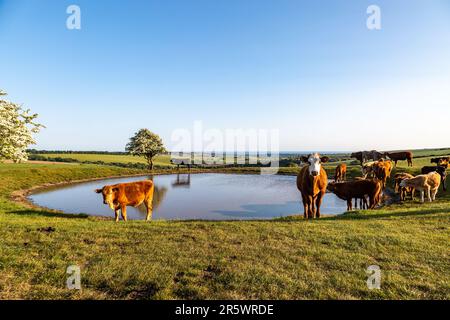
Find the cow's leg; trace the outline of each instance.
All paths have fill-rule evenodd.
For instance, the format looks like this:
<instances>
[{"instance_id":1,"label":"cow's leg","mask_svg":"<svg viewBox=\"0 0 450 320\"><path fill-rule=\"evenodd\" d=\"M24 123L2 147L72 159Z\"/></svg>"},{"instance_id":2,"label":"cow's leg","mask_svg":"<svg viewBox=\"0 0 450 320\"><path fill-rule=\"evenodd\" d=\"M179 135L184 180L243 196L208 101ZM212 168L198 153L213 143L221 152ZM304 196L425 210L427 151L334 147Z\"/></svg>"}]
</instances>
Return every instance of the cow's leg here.
<instances>
[{"instance_id":1,"label":"cow's leg","mask_svg":"<svg viewBox=\"0 0 450 320\"><path fill-rule=\"evenodd\" d=\"M153 211L152 204L152 199L145 201L145 204L147 211L146 221L148 221L152 219L152 209Z\"/></svg>"},{"instance_id":2,"label":"cow's leg","mask_svg":"<svg viewBox=\"0 0 450 320\"><path fill-rule=\"evenodd\" d=\"M316 218L320 218L321 212L320 214L320 209L324 195L323 191L322 193L321 191L317 197L316 206Z\"/></svg>"},{"instance_id":3,"label":"cow's leg","mask_svg":"<svg viewBox=\"0 0 450 320\"><path fill-rule=\"evenodd\" d=\"M350 198L351 199L347 199L347 211L351 211L352 209L352 199Z\"/></svg>"},{"instance_id":4,"label":"cow's leg","mask_svg":"<svg viewBox=\"0 0 450 320\"><path fill-rule=\"evenodd\" d=\"M422 190L420 191L421 195L421 202L424 203L424 190Z\"/></svg>"},{"instance_id":5,"label":"cow's leg","mask_svg":"<svg viewBox=\"0 0 450 320\"><path fill-rule=\"evenodd\" d=\"M311 196L310 199L310 216L308 216L312 219L314 219L316 214L316 203L315 203L317 198L313 196Z\"/></svg>"},{"instance_id":6,"label":"cow's leg","mask_svg":"<svg viewBox=\"0 0 450 320\"><path fill-rule=\"evenodd\" d=\"M124 221L128 221L127 220L126 205L121 205L121 214Z\"/></svg>"},{"instance_id":7,"label":"cow's leg","mask_svg":"<svg viewBox=\"0 0 450 320\"><path fill-rule=\"evenodd\" d=\"M302 201L304 209L304 219L307 219L308 217L308 210L309 210L307 201L306 197L305 197L302 192L301 197L302 195Z\"/></svg>"},{"instance_id":8,"label":"cow's leg","mask_svg":"<svg viewBox=\"0 0 450 320\"><path fill-rule=\"evenodd\" d=\"M369 194L369 207L367 208L372 209L375 207L376 198L375 200L376 195Z\"/></svg>"},{"instance_id":9,"label":"cow's leg","mask_svg":"<svg viewBox=\"0 0 450 320\"><path fill-rule=\"evenodd\" d=\"M432 202L431 193L430 187L428 185L427 188L427 195L429 202Z\"/></svg>"},{"instance_id":10,"label":"cow's leg","mask_svg":"<svg viewBox=\"0 0 450 320\"><path fill-rule=\"evenodd\" d=\"M432 200L435 201L436 200L436 196L438 191L438 189L436 189L432 191Z\"/></svg>"},{"instance_id":11,"label":"cow's leg","mask_svg":"<svg viewBox=\"0 0 450 320\"><path fill-rule=\"evenodd\" d=\"M114 210L115 212L115 222L118 222L119 220L119 208L118 207Z\"/></svg>"},{"instance_id":12,"label":"cow's leg","mask_svg":"<svg viewBox=\"0 0 450 320\"><path fill-rule=\"evenodd\" d=\"M313 204L313 197L311 196L306 196L307 200L308 207L307 214L307 218L309 219L313 217L313 209L314 211Z\"/></svg>"}]
</instances>

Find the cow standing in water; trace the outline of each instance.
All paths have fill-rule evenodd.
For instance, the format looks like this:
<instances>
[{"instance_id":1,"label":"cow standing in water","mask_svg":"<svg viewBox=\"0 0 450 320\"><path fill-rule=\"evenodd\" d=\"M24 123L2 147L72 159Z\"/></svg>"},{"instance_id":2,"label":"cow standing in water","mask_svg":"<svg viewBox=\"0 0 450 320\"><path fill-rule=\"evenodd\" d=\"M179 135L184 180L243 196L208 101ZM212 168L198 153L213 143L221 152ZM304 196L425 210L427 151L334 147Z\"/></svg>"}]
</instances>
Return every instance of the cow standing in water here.
<instances>
[{"instance_id":1,"label":"cow standing in water","mask_svg":"<svg viewBox=\"0 0 450 320\"><path fill-rule=\"evenodd\" d=\"M323 168L321 164L328 161L327 157L321 157L317 152L306 157L302 157L302 161L308 164L301 169L297 177L297 188L301 193L304 210L304 219L320 218L320 207L328 185L328 179L326 171Z\"/></svg>"},{"instance_id":2,"label":"cow standing in water","mask_svg":"<svg viewBox=\"0 0 450 320\"><path fill-rule=\"evenodd\" d=\"M144 203L147 210L146 222L150 220L152 216L152 212L153 208L152 205L154 190L154 184L150 179L145 181L141 181L128 183L122 183L114 185L108 185L94 191L97 193L101 193L103 196L103 200L104 204L108 204L115 213L115 221L119 222L119 211L120 209L123 220L127 221L126 207L131 206L136 207Z\"/></svg>"}]
</instances>

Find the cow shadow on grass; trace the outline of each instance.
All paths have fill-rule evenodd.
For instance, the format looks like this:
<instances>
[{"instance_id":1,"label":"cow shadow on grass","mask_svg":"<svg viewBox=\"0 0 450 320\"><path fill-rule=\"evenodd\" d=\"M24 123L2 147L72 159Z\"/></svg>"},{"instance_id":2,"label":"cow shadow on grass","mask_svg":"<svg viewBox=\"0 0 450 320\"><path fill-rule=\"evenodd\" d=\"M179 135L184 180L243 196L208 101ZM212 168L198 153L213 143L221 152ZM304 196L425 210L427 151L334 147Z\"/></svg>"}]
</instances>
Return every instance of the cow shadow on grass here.
<instances>
[{"instance_id":1,"label":"cow shadow on grass","mask_svg":"<svg viewBox=\"0 0 450 320\"><path fill-rule=\"evenodd\" d=\"M436 214L450 213L449 209L443 208L432 208L421 210L413 209L415 210L409 210L405 208L405 210L397 210L387 213L376 213L376 211L373 213L349 212L333 217L326 217L321 220L366 220L377 219L398 217L425 216ZM438 216L435 218L439 218Z\"/></svg>"},{"instance_id":2,"label":"cow shadow on grass","mask_svg":"<svg viewBox=\"0 0 450 320\"><path fill-rule=\"evenodd\" d=\"M7 211L4 213L8 214L12 214L26 216L33 216L54 217L70 219L84 219L89 218L89 215L83 213L75 214L68 214L50 210L46 210L26 209L22 209L24 210L19 210Z\"/></svg>"}]
</instances>

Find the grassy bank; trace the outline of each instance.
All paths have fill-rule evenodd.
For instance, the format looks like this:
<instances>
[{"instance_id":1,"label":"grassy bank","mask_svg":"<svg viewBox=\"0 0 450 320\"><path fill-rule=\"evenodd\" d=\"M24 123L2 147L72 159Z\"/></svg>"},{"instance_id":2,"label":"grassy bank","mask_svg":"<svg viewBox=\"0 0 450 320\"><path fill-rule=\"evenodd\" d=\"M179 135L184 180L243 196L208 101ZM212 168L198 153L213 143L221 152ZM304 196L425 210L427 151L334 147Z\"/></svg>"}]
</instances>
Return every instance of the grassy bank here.
<instances>
[{"instance_id":1,"label":"grassy bank","mask_svg":"<svg viewBox=\"0 0 450 320\"><path fill-rule=\"evenodd\" d=\"M296 217L274 221L217 222L134 221L116 224L109 220L91 217L62 215L43 210L29 209L12 201L9 196L13 191L38 185L101 177L136 174L142 171L107 166L43 164L0 164L0 292L0 298L47 299L51 298L134 299L214 299L218 298L283 299L319 299L332 298L355 299L413 299L450 299L449 264L448 250L450 235L450 196L440 194L439 201L431 204L410 203L403 205L396 205L379 210L322 219L318 221L305 221ZM72 291L65 288L67 266L75 264L81 266L83 291ZM366 285L366 268L372 264L380 265L382 272L381 290L369 290ZM282 171L287 174L295 172L295 167ZM253 172L244 168L239 172Z\"/></svg>"}]
</instances>

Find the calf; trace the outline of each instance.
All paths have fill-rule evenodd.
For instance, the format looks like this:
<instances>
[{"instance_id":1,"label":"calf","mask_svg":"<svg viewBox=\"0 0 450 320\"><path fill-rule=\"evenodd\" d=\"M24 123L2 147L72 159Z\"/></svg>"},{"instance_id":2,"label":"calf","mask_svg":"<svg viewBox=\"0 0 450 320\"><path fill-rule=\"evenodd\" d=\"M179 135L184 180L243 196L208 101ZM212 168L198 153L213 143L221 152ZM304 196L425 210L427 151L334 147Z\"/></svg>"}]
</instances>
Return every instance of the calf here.
<instances>
[{"instance_id":1,"label":"calf","mask_svg":"<svg viewBox=\"0 0 450 320\"><path fill-rule=\"evenodd\" d=\"M146 221L150 220L152 216L152 205L154 190L154 183L150 180L135 182L103 186L103 188L95 190L96 193L101 193L103 196L103 200L104 204L108 204L115 213L115 221L119 222L119 211L120 209L123 220L127 222L126 206L132 206L137 207L143 203L145 204L147 211Z\"/></svg>"},{"instance_id":2,"label":"calf","mask_svg":"<svg viewBox=\"0 0 450 320\"><path fill-rule=\"evenodd\" d=\"M343 164L339 164L336 168L335 173L335 179L334 177L335 182L342 182L346 180L347 166L344 162Z\"/></svg>"},{"instance_id":3,"label":"calf","mask_svg":"<svg viewBox=\"0 0 450 320\"><path fill-rule=\"evenodd\" d=\"M360 199L364 199L367 195L369 198L369 208L372 209L379 203L381 195L382 188L380 182L373 180L358 180L356 181L345 182L339 183L330 183L328 186L328 190L332 192L341 199L347 201L347 210L350 211L352 210L352 200L355 198Z\"/></svg>"},{"instance_id":4,"label":"calf","mask_svg":"<svg viewBox=\"0 0 450 320\"><path fill-rule=\"evenodd\" d=\"M405 179L409 179L414 177L413 175L406 173L399 173L395 175L394 180L394 190L395 192L400 194L400 197L401 201L405 201L408 194L410 194L412 200L414 200L415 189L411 187L400 187L400 183Z\"/></svg>"},{"instance_id":5,"label":"calf","mask_svg":"<svg viewBox=\"0 0 450 320\"><path fill-rule=\"evenodd\" d=\"M402 152L394 152L388 153L390 152L385 152L385 156L389 157L389 159L393 160L395 164L395 168L397 166L397 162L400 161L407 160L408 164L408 166L413 166L412 159L413 159L413 155L412 152L408 151L404 151Z\"/></svg>"},{"instance_id":6,"label":"calf","mask_svg":"<svg viewBox=\"0 0 450 320\"><path fill-rule=\"evenodd\" d=\"M447 174L446 167L442 166L426 166L421 169L421 173L423 174L427 174L433 172L437 172L441 177L441 183L443 186L443 190L446 191L447 191L446 180Z\"/></svg>"},{"instance_id":7,"label":"calf","mask_svg":"<svg viewBox=\"0 0 450 320\"><path fill-rule=\"evenodd\" d=\"M419 175L413 178L401 180L400 187L410 187L421 192L421 202L424 203L424 194L426 191L429 202L432 202L435 198L441 182L441 176L436 172L432 172L428 174Z\"/></svg>"}]
</instances>

